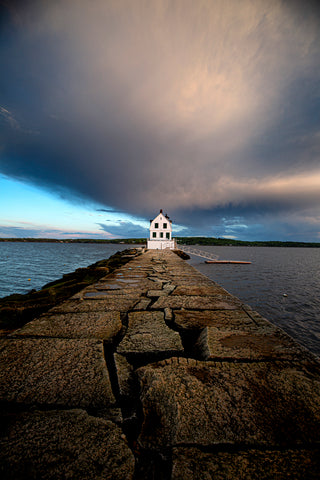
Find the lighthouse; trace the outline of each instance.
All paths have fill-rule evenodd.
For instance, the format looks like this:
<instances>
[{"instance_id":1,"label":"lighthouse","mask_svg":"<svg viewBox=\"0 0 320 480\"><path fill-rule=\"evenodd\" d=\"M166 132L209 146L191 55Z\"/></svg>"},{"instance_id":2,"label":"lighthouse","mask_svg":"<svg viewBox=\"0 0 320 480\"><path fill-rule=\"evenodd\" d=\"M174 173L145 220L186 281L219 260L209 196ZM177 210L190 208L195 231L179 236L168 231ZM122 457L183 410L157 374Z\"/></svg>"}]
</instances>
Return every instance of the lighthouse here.
<instances>
[{"instance_id":1,"label":"lighthouse","mask_svg":"<svg viewBox=\"0 0 320 480\"><path fill-rule=\"evenodd\" d=\"M175 240L172 239L172 222L167 214L163 214L162 208L159 214L152 220L150 220L150 236L147 243L147 249L175 249L176 247Z\"/></svg>"}]
</instances>

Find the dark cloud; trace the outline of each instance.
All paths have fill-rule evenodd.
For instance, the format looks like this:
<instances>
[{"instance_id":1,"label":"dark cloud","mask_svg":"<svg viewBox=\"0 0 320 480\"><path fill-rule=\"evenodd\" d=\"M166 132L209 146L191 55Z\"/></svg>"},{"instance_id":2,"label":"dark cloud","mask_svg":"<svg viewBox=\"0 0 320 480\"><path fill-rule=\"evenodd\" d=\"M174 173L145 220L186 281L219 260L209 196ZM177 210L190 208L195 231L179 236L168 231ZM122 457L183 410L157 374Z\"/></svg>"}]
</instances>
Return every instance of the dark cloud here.
<instances>
[{"instance_id":1,"label":"dark cloud","mask_svg":"<svg viewBox=\"0 0 320 480\"><path fill-rule=\"evenodd\" d=\"M101 208L103 209L98 209L95 211L99 212L112 213L116 214L115 213L123 214L124 212L119 210L115 210L110 208L111 209L107 209Z\"/></svg>"},{"instance_id":2,"label":"dark cloud","mask_svg":"<svg viewBox=\"0 0 320 480\"><path fill-rule=\"evenodd\" d=\"M118 225L99 223L100 228L104 231L110 234L116 238L148 238L149 234L149 230L140 226L140 225L130 222L123 221Z\"/></svg>"},{"instance_id":3,"label":"dark cloud","mask_svg":"<svg viewBox=\"0 0 320 480\"><path fill-rule=\"evenodd\" d=\"M292 235L295 225L281 227L281 216L289 215L293 223L307 217L310 223L302 222L307 235L319 235L314 228L320 216L319 206L320 176L319 162L320 146L319 104L320 100L320 14L315 2L266 0L218 2L211 0L140 1L118 0L62 0L47 2L33 0L24 2L0 2L3 18L0 42L3 70L0 80L0 170L3 174L37 184L67 198L92 200L114 208L113 212L125 212L149 218L162 207L190 232L225 232L231 230L224 219L240 218L241 222L233 226L234 233L242 236L265 228L265 234ZM125 236L144 236L136 225L124 224L105 231Z\"/></svg>"}]
</instances>

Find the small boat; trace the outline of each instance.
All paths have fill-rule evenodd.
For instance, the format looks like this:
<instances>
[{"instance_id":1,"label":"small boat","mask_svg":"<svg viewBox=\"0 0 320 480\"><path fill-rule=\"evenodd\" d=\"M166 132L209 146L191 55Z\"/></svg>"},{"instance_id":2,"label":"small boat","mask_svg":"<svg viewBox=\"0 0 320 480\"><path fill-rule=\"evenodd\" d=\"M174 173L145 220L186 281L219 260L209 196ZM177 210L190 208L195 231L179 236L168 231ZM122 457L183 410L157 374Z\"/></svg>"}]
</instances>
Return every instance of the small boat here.
<instances>
[{"instance_id":1,"label":"small boat","mask_svg":"<svg viewBox=\"0 0 320 480\"><path fill-rule=\"evenodd\" d=\"M208 264L251 264L251 262L247 261L243 261L225 260L206 260L205 263Z\"/></svg>"}]
</instances>

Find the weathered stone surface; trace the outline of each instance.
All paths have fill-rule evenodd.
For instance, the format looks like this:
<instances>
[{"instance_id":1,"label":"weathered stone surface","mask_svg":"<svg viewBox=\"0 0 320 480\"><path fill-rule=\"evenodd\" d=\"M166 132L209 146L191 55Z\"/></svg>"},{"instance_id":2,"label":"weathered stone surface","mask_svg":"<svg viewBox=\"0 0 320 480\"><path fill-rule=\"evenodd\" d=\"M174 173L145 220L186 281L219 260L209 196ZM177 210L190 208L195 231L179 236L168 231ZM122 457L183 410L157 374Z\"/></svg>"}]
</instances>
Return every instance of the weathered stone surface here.
<instances>
[{"instance_id":1,"label":"weathered stone surface","mask_svg":"<svg viewBox=\"0 0 320 480\"><path fill-rule=\"evenodd\" d=\"M133 395L134 384L133 375L133 369L124 356L117 354L114 354L114 358L116 369L119 388L119 394L123 396L127 396L128 397Z\"/></svg>"},{"instance_id":2,"label":"weathered stone surface","mask_svg":"<svg viewBox=\"0 0 320 480\"><path fill-rule=\"evenodd\" d=\"M129 295L125 296L119 295L106 295L103 300L101 299L95 299L94 294L93 296L85 297L82 299L74 299L67 301L60 305L50 310L50 313L68 313L75 312L73 313L89 312L110 311L114 311L125 312L133 308L135 304L139 301L140 297L137 295Z\"/></svg>"},{"instance_id":3,"label":"weathered stone surface","mask_svg":"<svg viewBox=\"0 0 320 480\"><path fill-rule=\"evenodd\" d=\"M103 352L103 342L96 340L82 339L21 338L17 339L2 339L0 343L0 402L13 402L19 404L56 406L105 408L111 406L115 400L112 392Z\"/></svg>"},{"instance_id":4,"label":"weathered stone surface","mask_svg":"<svg viewBox=\"0 0 320 480\"><path fill-rule=\"evenodd\" d=\"M182 444L214 445L221 444L235 444L256 446L309 445L320 441L320 394L319 365L303 366L299 364L277 362L255 363L227 363L199 362L182 358L175 358L142 367L136 371L141 385L141 398L144 416L139 442L145 448L165 447Z\"/></svg>"},{"instance_id":5,"label":"weathered stone surface","mask_svg":"<svg viewBox=\"0 0 320 480\"><path fill-rule=\"evenodd\" d=\"M213 283L210 285L192 285L188 286L186 285L177 287L171 295L178 295L205 296L224 295L228 295L227 291L218 285Z\"/></svg>"},{"instance_id":6,"label":"weathered stone surface","mask_svg":"<svg viewBox=\"0 0 320 480\"><path fill-rule=\"evenodd\" d=\"M212 281L211 281L206 277L200 274L190 274L181 270L181 272L176 272L176 274L168 273L167 276L167 281L173 281L171 282L178 286L176 287L183 286L207 286L211 287L212 285ZM173 270L174 269L170 270L172 272Z\"/></svg>"},{"instance_id":7,"label":"weathered stone surface","mask_svg":"<svg viewBox=\"0 0 320 480\"><path fill-rule=\"evenodd\" d=\"M164 311L165 320L168 321L172 321L173 319L173 314L172 309L169 308L165 308Z\"/></svg>"},{"instance_id":8,"label":"weathered stone surface","mask_svg":"<svg viewBox=\"0 0 320 480\"><path fill-rule=\"evenodd\" d=\"M210 353L209 358L214 359L229 359L231 358L239 360L296 360L305 358L310 360L311 356L305 349L299 347L290 337L283 333L278 329L274 328L274 332L266 334L258 330L250 332L242 331L224 331L209 327L207 330L207 342Z\"/></svg>"},{"instance_id":9,"label":"weathered stone surface","mask_svg":"<svg viewBox=\"0 0 320 480\"><path fill-rule=\"evenodd\" d=\"M1 478L5 480L23 480L30 479L55 480L59 479L128 480L133 479L134 467L134 457L128 446L122 431L112 422L90 416L83 410L55 411L18 414L11 414L6 417L6 427L2 434L0 445L0 468Z\"/></svg>"},{"instance_id":10,"label":"weathered stone surface","mask_svg":"<svg viewBox=\"0 0 320 480\"><path fill-rule=\"evenodd\" d=\"M237 298L226 295L225 296L221 295L207 297L201 296L179 296L169 295L171 296L159 298L152 306L151 309L163 309L167 307L174 309L185 309L206 310L210 309L215 310L232 310L239 309L239 306L241 306L241 302Z\"/></svg>"},{"instance_id":11,"label":"weathered stone surface","mask_svg":"<svg viewBox=\"0 0 320 480\"><path fill-rule=\"evenodd\" d=\"M143 310L147 309L151 302L151 299L147 298L141 298L141 300L134 306L133 310Z\"/></svg>"},{"instance_id":12,"label":"weathered stone surface","mask_svg":"<svg viewBox=\"0 0 320 480\"><path fill-rule=\"evenodd\" d=\"M47 314L29 323L21 329L14 332L14 336L39 336L43 337L86 338L98 338L110 342L119 334L122 328L122 324L119 312L87 312L85 313L71 313L51 315Z\"/></svg>"},{"instance_id":13,"label":"weathered stone surface","mask_svg":"<svg viewBox=\"0 0 320 480\"><path fill-rule=\"evenodd\" d=\"M147 292L147 296L151 298L154 297L166 296L168 295L168 291L164 290L150 290Z\"/></svg>"},{"instance_id":14,"label":"weathered stone surface","mask_svg":"<svg viewBox=\"0 0 320 480\"><path fill-rule=\"evenodd\" d=\"M173 449L172 462L173 464L171 480L202 480L206 479L223 480L231 480L235 479L248 480L259 480L263 479L286 480L290 479L299 480L318 480L320 469L320 448L308 450L303 449L299 450L286 450L282 451L272 450L253 450L233 452L223 452L207 453L195 448L185 448L181 447Z\"/></svg>"},{"instance_id":15,"label":"weathered stone surface","mask_svg":"<svg viewBox=\"0 0 320 480\"><path fill-rule=\"evenodd\" d=\"M173 284L169 282L170 283L168 283L163 286L163 290L167 292L168 293L170 293L175 290L176 286Z\"/></svg>"},{"instance_id":16,"label":"weathered stone surface","mask_svg":"<svg viewBox=\"0 0 320 480\"><path fill-rule=\"evenodd\" d=\"M255 322L242 310L237 309L235 310L202 310L198 311L192 310L179 310L175 311L175 320L174 322L177 327L181 329L197 329L204 328L208 326L214 327L225 330L233 330L237 329L244 330L256 330L257 326Z\"/></svg>"},{"instance_id":17,"label":"weathered stone surface","mask_svg":"<svg viewBox=\"0 0 320 480\"><path fill-rule=\"evenodd\" d=\"M151 288L154 288L154 282L153 282L147 278L133 275L127 275L119 278L109 279L105 281L97 283L86 289L87 291L92 290L107 292L111 294L121 294L121 292L126 292L130 294L132 292L136 293L140 291L144 291Z\"/></svg>"},{"instance_id":18,"label":"weathered stone surface","mask_svg":"<svg viewBox=\"0 0 320 480\"><path fill-rule=\"evenodd\" d=\"M169 280L158 278L158 276L149 276L149 279L153 282L162 286L164 284Z\"/></svg>"},{"instance_id":19,"label":"weathered stone surface","mask_svg":"<svg viewBox=\"0 0 320 480\"><path fill-rule=\"evenodd\" d=\"M133 478L133 460L125 441L126 434L136 458L135 479L220 479L269 480L293 478L308 480L319 468L318 453L320 442L320 366L313 356L297 345L285 334L171 252L165 251L150 251L84 289L69 300L0 343L0 400L8 416L4 443L9 445L2 456L6 479L38 478ZM123 434L103 418L116 419L123 429ZM92 418L69 409L84 408L96 417ZM113 349L123 336L116 354ZM26 414L16 413L28 409ZM42 413L34 412L41 407Z\"/></svg>"},{"instance_id":20,"label":"weathered stone surface","mask_svg":"<svg viewBox=\"0 0 320 480\"><path fill-rule=\"evenodd\" d=\"M164 319L164 314L161 312L148 312L135 312L129 313L128 319L129 323L127 332L124 338L119 345L117 349L118 353L129 354L139 353L141 354L158 353L165 352L172 353L172 355L181 353L183 350L179 334L166 326Z\"/></svg>"}]
</instances>

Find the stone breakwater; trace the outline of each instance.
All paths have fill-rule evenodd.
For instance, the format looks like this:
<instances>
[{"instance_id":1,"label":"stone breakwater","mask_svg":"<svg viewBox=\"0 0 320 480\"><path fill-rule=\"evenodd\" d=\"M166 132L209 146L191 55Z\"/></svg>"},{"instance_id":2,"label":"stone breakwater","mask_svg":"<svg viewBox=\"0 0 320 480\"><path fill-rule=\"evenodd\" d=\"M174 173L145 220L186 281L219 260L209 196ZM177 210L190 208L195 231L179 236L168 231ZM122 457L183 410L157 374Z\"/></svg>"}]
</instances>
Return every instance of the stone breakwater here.
<instances>
[{"instance_id":1,"label":"stone breakwater","mask_svg":"<svg viewBox=\"0 0 320 480\"><path fill-rule=\"evenodd\" d=\"M170 251L147 251L140 254L133 252L129 262L0 341L0 385L1 417L0 473L2 479L135 479L220 479L318 479L320 471L320 364L314 356L217 284L211 281Z\"/></svg>"}]
</instances>

